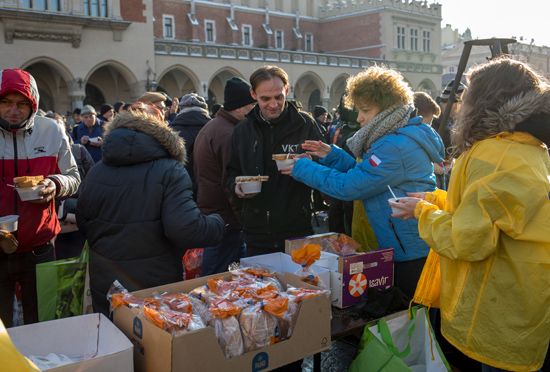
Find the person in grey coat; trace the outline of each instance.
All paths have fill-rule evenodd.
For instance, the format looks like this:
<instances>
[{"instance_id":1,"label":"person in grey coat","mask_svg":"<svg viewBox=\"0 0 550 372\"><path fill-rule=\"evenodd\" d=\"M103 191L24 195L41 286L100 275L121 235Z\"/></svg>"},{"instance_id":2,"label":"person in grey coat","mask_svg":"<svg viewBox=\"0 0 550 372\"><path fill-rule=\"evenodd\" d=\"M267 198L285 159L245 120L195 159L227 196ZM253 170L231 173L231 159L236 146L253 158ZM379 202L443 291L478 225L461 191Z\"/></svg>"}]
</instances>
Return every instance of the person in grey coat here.
<instances>
[{"instance_id":1,"label":"person in grey coat","mask_svg":"<svg viewBox=\"0 0 550 372\"><path fill-rule=\"evenodd\" d=\"M217 213L207 216L201 213L193 199L191 180L185 169L186 152L183 140L165 124L160 115L153 115L135 109L116 117L112 123L107 124L102 161L92 168L82 186L77 208L77 223L90 244L90 285L94 310L109 315L109 305L106 295L115 278L130 291L152 287L183 280L182 257L186 249L219 244L224 232L224 221Z\"/></svg>"}]
</instances>

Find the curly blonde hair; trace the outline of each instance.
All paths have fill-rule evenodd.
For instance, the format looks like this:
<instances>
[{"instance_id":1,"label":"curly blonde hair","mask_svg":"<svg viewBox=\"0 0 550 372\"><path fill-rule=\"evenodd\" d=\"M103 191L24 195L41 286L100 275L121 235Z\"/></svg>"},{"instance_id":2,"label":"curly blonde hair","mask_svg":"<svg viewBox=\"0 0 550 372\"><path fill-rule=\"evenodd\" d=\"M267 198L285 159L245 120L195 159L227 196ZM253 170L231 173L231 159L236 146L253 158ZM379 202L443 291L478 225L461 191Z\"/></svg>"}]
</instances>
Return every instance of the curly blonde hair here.
<instances>
[{"instance_id":1,"label":"curly blonde hair","mask_svg":"<svg viewBox=\"0 0 550 372\"><path fill-rule=\"evenodd\" d=\"M373 66L355 75L348 78L346 84L346 91L345 104L349 109L354 107L361 109L367 105L373 105L378 107L381 112L397 104L405 105L413 103L413 92L400 73L394 70L381 66Z\"/></svg>"}]
</instances>

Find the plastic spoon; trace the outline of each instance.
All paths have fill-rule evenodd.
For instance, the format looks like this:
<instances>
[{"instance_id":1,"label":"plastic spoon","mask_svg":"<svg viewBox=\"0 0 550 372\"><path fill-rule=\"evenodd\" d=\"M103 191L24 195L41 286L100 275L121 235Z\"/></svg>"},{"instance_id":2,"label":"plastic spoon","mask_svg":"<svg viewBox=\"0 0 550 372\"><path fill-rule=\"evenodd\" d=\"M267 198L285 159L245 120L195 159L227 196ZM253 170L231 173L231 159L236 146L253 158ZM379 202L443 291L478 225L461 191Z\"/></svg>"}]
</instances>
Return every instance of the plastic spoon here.
<instances>
[{"instance_id":1,"label":"plastic spoon","mask_svg":"<svg viewBox=\"0 0 550 372\"><path fill-rule=\"evenodd\" d=\"M399 200L394 193L392 189L388 184L387 186L389 190L396 202L399 202Z\"/></svg>"}]
</instances>

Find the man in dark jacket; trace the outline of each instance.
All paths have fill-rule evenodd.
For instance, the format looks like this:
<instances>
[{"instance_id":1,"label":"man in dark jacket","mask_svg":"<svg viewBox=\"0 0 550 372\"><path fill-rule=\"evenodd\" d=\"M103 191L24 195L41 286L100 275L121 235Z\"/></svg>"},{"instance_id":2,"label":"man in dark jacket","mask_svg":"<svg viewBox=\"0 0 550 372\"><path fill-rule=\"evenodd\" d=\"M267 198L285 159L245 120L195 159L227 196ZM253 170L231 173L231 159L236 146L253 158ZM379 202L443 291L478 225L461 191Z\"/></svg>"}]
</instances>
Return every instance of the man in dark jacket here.
<instances>
[{"instance_id":1,"label":"man in dark jacket","mask_svg":"<svg viewBox=\"0 0 550 372\"><path fill-rule=\"evenodd\" d=\"M188 161L186 167L186 169L196 187L196 184L193 169L193 154L195 138L199 132L207 122L211 120L208 110L208 106L204 98L195 93L191 93L183 96L179 103L179 111L174 121L169 124L174 129L179 132L179 134L185 141Z\"/></svg>"},{"instance_id":2,"label":"man in dark jacket","mask_svg":"<svg viewBox=\"0 0 550 372\"><path fill-rule=\"evenodd\" d=\"M250 85L243 79L235 77L227 81L224 91L224 106L218 110L216 117L206 124L197 136L194 148L194 173L196 182L198 186L197 203L203 213L219 213L228 225L222 241L219 245L205 248L201 273L203 276L227 271L228 265L239 260L242 256L244 243L241 231L241 226L231 206L230 199L232 195L224 186L227 176L226 169L231 156L231 136L235 127L256 104L250 93Z\"/></svg>"},{"instance_id":3,"label":"man in dark jacket","mask_svg":"<svg viewBox=\"0 0 550 372\"><path fill-rule=\"evenodd\" d=\"M185 157L185 146L179 136L166 125L160 112L156 110L156 116L134 110L117 116L113 122L107 125L102 161L92 168L82 186L77 207L77 223L90 245L90 284L94 311L108 314L110 309L105 295L116 278L129 292L183 280L182 256L187 248L218 244L223 235L224 223L219 215L207 216L201 213L193 200L191 181L184 167Z\"/></svg>"},{"instance_id":4,"label":"man in dark jacket","mask_svg":"<svg viewBox=\"0 0 550 372\"><path fill-rule=\"evenodd\" d=\"M232 156L229 164L227 185L243 201L240 214L247 245L247 256L284 251L284 240L291 237L298 237L312 233L310 203L312 189L283 175L277 170L276 162L272 160L272 155L285 153L290 154L303 152L300 146L306 139L320 140L321 136L312 117L308 114L298 110L296 106L286 101L289 85L288 76L284 70L275 66L265 66L256 70L250 77L251 94L258 104L235 129L232 138ZM235 176L269 176L269 180L262 183L261 192L251 197L241 191L239 185L235 183Z\"/></svg>"}]
</instances>

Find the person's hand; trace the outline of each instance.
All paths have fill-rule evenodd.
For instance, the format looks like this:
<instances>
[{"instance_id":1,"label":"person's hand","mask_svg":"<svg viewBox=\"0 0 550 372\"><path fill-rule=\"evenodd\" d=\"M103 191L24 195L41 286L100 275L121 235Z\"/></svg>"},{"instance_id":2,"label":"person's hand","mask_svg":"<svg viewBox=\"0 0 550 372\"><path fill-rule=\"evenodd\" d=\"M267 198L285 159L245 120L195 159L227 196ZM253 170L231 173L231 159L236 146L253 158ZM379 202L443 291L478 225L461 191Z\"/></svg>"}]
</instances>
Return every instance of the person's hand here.
<instances>
[{"instance_id":1,"label":"person's hand","mask_svg":"<svg viewBox=\"0 0 550 372\"><path fill-rule=\"evenodd\" d=\"M301 146L304 150L306 150L309 155L313 155L318 157L320 158L324 158L328 155L331 150L331 146L321 141L306 140Z\"/></svg>"},{"instance_id":2,"label":"person's hand","mask_svg":"<svg viewBox=\"0 0 550 372\"><path fill-rule=\"evenodd\" d=\"M169 114L172 114L177 112L179 105L179 101L177 97L173 97L171 106L170 106L169 110Z\"/></svg>"},{"instance_id":3,"label":"person's hand","mask_svg":"<svg viewBox=\"0 0 550 372\"><path fill-rule=\"evenodd\" d=\"M417 203L422 199L413 197L408 197L404 198L399 198L399 202L391 202L391 205L394 212L391 216L395 218L398 218L406 220L410 218L415 218L414 213Z\"/></svg>"},{"instance_id":4,"label":"person's hand","mask_svg":"<svg viewBox=\"0 0 550 372\"><path fill-rule=\"evenodd\" d=\"M443 168L440 164L436 163L433 163L434 169L434 173L438 175L444 174L443 173Z\"/></svg>"},{"instance_id":5,"label":"person's hand","mask_svg":"<svg viewBox=\"0 0 550 372\"><path fill-rule=\"evenodd\" d=\"M41 195L43 199L39 199L30 201L31 203L40 204L48 203L49 202L55 197L56 193L56 185L51 179L47 178L44 179L37 184L45 186L40 190L39 191L39 195Z\"/></svg>"},{"instance_id":6,"label":"person's hand","mask_svg":"<svg viewBox=\"0 0 550 372\"><path fill-rule=\"evenodd\" d=\"M18 241L17 240L13 234L9 232L4 230L0 230L0 248L4 253L9 254L14 253L17 249L18 245Z\"/></svg>"},{"instance_id":7,"label":"person's hand","mask_svg":"<svg viewBox=\"0 0 550 372\"><path fill-rule=\"evenodd\" d=\"M425 200L426 194L426 192L407 192L407 194L409 197L418 198L424 200Z\"/></svg>"},{"instance_id":8,"label":"person's hand","mask_svg":"<svg viewBox=\"0 0 550 372\"><path fill-rule=\"evenodd\" d=\"M257 195L258 193L249 194L245 194L242 190L239 183L235 183L235 193L237 196L238 197L244 199L249 199Z\"/></svg>"},{"instance_id":9,"label":"person's hand","mask_svg":"<svg viewBox=\"0 0 550 372\"><path fill-rule=\"evenodd\" d=\"M92 146L97 147L101 147L103 143L103 138L98 136L96 141L92 143L90 143Z\"/></svg>"},{"instance_id":10,"label":"person's hand","mask_svg":"<svg viewBox=\"0 0 550 372\"><path fill-rule=\"evenodd\" d=\"M86 145L89 141L89 136L82 136L80 140L80 141L82 145Z\"/></svg>"},{"instance_id":11,"label":"person's hand","mask_svg":"<svg viewBox=\"0 0 550 372\"><path fill-rule=\"evenodd\" d=\"M288 168L282 169L281 168L280 173L285 175L292 176L292 173L296 160L301 158L305 158L311 160L312 160L312 156L307 153L303 153L301 154L297 154L293 159L293 161Z\"/></svg>"}]
</instances>

